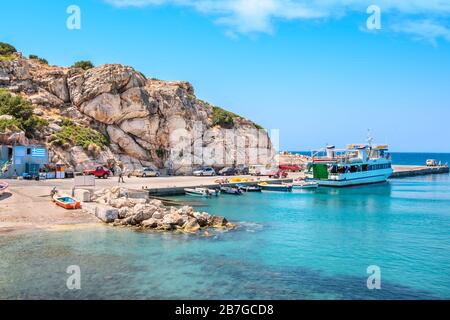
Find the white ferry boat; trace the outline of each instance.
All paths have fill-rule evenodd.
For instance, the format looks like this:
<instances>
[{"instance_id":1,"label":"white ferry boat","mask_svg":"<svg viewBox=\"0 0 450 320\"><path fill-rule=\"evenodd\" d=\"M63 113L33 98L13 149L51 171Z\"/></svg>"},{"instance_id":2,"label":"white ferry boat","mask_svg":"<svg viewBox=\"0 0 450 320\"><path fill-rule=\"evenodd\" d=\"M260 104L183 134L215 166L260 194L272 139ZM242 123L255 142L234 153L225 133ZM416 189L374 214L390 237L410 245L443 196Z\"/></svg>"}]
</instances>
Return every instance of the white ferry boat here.
<instances>
[{"instance_id":1,"label":"white ferry boat","mask_svg":"<svg viewBox=\"0 0 450 320\"><path fill-rule=\"evenodd\" d=\"M333 146L328 146L326 150L316 151L312 156L312 161L311 165L313 173L313 178L318 181L319 186L340 187L386 182L393 172L391 159L387 145L380 145L372 147L370 139L368 145L349 145L345 150L338 150ZM325 156L318 155L325 152Z\"/></svg>"}]
</instances>

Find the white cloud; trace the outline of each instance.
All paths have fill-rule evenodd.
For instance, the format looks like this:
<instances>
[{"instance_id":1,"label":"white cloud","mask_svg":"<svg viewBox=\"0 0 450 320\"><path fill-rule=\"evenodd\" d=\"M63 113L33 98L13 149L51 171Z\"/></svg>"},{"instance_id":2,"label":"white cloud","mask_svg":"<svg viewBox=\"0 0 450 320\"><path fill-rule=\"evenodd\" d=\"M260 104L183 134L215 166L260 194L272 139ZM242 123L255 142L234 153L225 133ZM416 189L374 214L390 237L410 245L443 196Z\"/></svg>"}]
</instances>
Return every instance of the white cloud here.
<instances>
[{"instance_id":1,"label":"white cloud","mask_svg":"<svg viewBox=\"0 0 450 320\"><path fill-rule=\"evenodd\" d=\"M437 39L444 39L450 42L450 28L444 25L445 24L440 24L435 21L431 20L421 20L417 21L406 21L393 25L392 28L394 31L408 34L412 35L415 39L428 41L436 46L437 44Z\"/></svg>"},{"instance_id":2,"label":"white cloud","mask_svg":"<svg viewBox=\"0 0 450 320\"><path fill-rule=\"evenodd\" d=\"M448 37L448 29L439 23L440 19L450 17L450 0L173 0L172 0L104 0L117 7L138 7L167 5L188 7L212 17L216 23L226 26L228 34L245 33L269 33L273 31L274 22L281 20L302 20L340 17L351 12L360 12L364 15L368 6L374 4L381 8L383 13L393 13L399 20L410 21L406 23L394 23L395 27L391 27L390 30L407 33L424 38L433 39L442 38L450 41Z\"/></svg>"}]
</instances>

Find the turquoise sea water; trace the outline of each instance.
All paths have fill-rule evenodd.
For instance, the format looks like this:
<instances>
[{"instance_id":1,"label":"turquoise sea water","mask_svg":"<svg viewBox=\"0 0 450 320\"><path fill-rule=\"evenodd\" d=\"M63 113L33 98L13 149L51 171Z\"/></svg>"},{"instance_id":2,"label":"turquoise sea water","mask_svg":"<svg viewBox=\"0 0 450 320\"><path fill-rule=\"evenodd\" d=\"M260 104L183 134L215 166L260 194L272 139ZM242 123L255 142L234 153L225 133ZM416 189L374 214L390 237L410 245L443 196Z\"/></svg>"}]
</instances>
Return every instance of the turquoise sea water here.
<instances>
[{"instance_id":1,"label":"turquoise sea water","mask_svg":"<svg viewBox=\"0 0 450 320\"><path fill-rule=\"evenodd\" d=\"M440 175L393 180L389 183L355 188L279 193L247 194L243 196L223 196L203 201L203 209L211 213L224 215L241 226L237 230L230 232L215 232L213 236L149 233L100 226L92 229L0 236L0 298L15 299L19 298L182 299L419 299L450 298L450 179L448 175ZM371 291L366 288L366 270L369 265L378 265L381 269L382 290ZM77 264L81 269L81 291L66 290L66 267Z\"/></svg>"}]
</instances>

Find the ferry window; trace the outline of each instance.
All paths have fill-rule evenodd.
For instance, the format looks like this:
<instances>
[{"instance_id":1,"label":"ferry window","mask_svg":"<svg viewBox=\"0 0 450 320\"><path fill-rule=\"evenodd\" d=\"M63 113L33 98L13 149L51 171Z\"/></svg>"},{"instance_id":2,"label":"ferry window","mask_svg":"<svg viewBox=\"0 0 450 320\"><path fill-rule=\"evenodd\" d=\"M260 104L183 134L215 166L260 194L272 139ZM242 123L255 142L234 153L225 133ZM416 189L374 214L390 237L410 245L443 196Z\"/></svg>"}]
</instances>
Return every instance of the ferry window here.
<instances>
[{"instance_id":1,"label":"ferry window","mask_svg":"<svg viewBox=\"0 0 450 320\"><path fill-rule=\"evenodd\" d=\"M334 166L331 167L330 173L334 174L338 173L338 167L334 165Z\"/></svg>"},{"instance_id":2,"label":"ferry window","mask_svg":"<svg viewBox=\"0 0 450 320\"><path fill-rule=\"evenodd\" d=\"M27 155L30 155L31 153L31 148L27 148Z\"/></svg>"},{"instance_id":3,"label":"ferry window","mask_svg":"<svg viewBox=\"0 0 450 320\"><path fill-rule=\"evenodd\" d=\"M368 171L368 166L369 165L366 164L362 165L362 171Z\"/></svg>"}]
</instances>

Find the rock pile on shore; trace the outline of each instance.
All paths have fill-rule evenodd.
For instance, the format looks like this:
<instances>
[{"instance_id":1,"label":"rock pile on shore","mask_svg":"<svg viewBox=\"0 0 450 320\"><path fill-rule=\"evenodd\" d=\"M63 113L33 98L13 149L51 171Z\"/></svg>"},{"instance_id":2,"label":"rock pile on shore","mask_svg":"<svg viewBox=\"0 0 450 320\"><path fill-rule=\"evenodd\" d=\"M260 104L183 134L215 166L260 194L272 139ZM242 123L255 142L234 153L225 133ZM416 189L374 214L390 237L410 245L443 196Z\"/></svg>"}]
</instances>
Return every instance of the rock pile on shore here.
<instances>
[{"instance_id":1,"label":"rock pile on shore","mask_svg":"<svg viewBox=\"0 0 450 320\"><path fill-rule=\"evenodd\" d=\"M95 193L93 197L93 203L88 203L82 206L85 210L93 214L106 223L110 223L114 226L128 226L143 229L150 229L166 231L171 231L196 232L202 229L212 228L233 229L235 226L229 222L224 217L211 215L205 212L196 212L191 206L184 206L179 208L171 206L165 206L160 200L139 198L129 198L126 189L115 187L111 189L106 189Z\"/></svg>"}]
</instances>

